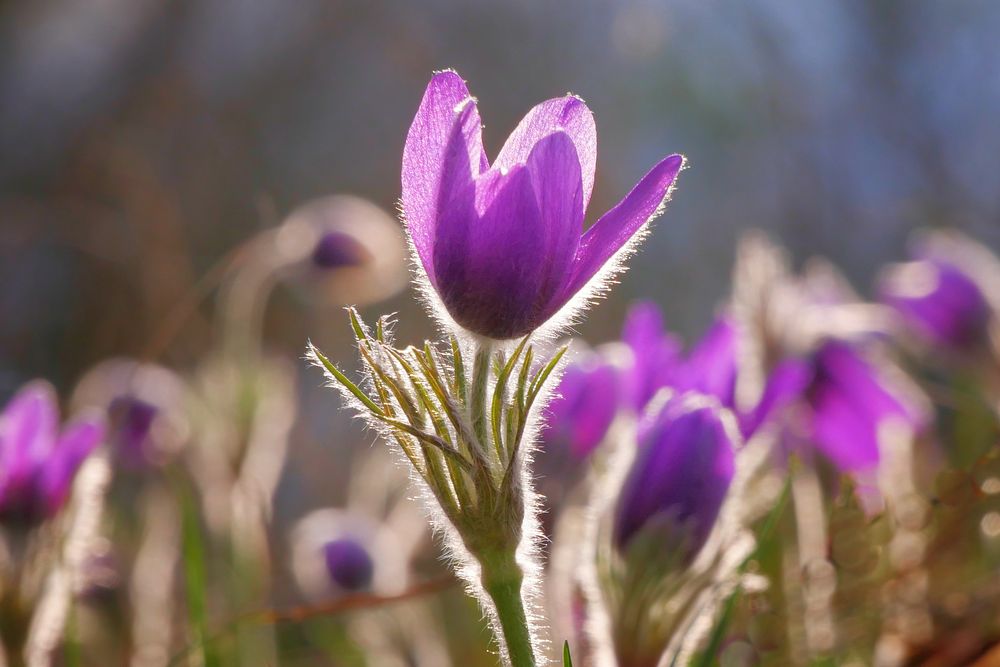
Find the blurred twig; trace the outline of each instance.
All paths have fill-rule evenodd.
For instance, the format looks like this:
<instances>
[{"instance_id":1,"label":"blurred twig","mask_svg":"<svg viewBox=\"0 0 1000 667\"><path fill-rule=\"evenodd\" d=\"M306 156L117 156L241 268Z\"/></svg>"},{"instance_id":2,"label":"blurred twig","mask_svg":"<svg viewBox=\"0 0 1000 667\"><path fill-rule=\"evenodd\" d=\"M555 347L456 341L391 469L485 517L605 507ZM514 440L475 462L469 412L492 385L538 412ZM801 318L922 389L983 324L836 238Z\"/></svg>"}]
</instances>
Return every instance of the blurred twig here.
<instances>
[{"instance_id":1,"label":"blurred twig","mask_svg":"<svg viewBox=\"0 0 1000 667\"><path fill-rule=\"evenodd\" d=\"M293 607L283 610L265 609L242 614L224 624L221 629L204 639L204 643L214 642L223 637L239 625L248 622L263 624L274 624L290 622L298 622L324 616L332 616L365 609L370 609L397 603L445 591L456 584L457 580L451 574L419 583L398 594L382 596L369 593L359 593L346 596L325 604ZM188 655L199 648L199 642L195 641L185 647L172 657L167 667L175 667Z\"/></svg>"}]
</instances>

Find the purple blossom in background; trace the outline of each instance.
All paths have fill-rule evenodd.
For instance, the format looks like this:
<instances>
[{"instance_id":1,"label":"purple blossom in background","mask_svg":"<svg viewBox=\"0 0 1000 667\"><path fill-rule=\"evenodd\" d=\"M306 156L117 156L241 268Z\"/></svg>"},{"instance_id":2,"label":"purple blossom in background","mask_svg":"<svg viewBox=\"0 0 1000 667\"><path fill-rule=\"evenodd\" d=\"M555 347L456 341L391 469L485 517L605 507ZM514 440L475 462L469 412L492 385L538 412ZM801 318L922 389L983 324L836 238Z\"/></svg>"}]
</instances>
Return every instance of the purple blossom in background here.
<instances>
[{"instance_id":1,"label":"purple blossom in background","mask_svg":"<svg viewBox=\"0 0 1000 667\"><path fill-rule=\"evenodd\" d=\"M791 359L781 363L772 372L758 406L743 422L743 430L758 428L770 419L796 439L805 439L841 471L853 472L874 468L880 460L879 429L892 418L917 431L925 420L915 406L909 405L905 398L887 382L882 372L862 355L857 346L841 341L826 341L806 360ZM786 409L793 406L799 408L792 413ZM793 425L788 419L801 420Z\"/></svg>"},{"instance_id":2,"label":"purple blossom in background","mask_svg":"<svg viewBox=\"0 0 1000 667\"><path fill-rule=\"evenodd\" d=\"M690 562L707 539L714 525L734 475L734 437L724 424L723 410L717 403L700 400L693 393L670 399L640 435L639 450L624 483L618 500L613 527L613 540L619 550L626 551L634 539L641 535L663 540L666 547L681 549L682 561Z\"/></svg>"},{"instance_id":3,"label":"purple blossom in background","mask_svg":"<svg viewBox=\"0 0 1000 667\"><path fill-rule=\"evenodd\" d=\"M47 384L38 382L27 385L9 402L0 416L0 521L13 524L30 525L55 515L68 499L76 472L85 458L90 454L105 435L102 423L94 419L80 419L68 426L60 433L58 408L53 391Z\"/></svg>"},{"instance_id":4,"label":"purple blossom in background","mask_svg":"<svg viewBox=\"0 0 1000 667\"><path fill-rule=\"evenodd\" d=\"M114 399L108 409L109 419L109 443L114 448L117 460L131 468L140 468L146 466L154 456L151 433L154 422L160 410L153 404L131 395L122 395Z\"/></svg>"},{"instance_id":5,"label":"purple blossom in background","mask_svg":"<svg viewBox=\"0 0 1000 667\"><path fill-rule=\"evenodd\" d=\"M806 399L811 409L811 435L818 449L841 470L854 471L874 467L879 462L879 429L887 420L895 418L912 427L919 427L921 420L915 409L905 404L904 399L893 391L875 367L846 342L832 341L823 345L816 354L813 363L813 376L806 392Z\"/></svg>"},{"instance_id":6,"label":"purple blossom in background","mask_svg":"<svg viewBox=\"0 0 1000 667\"><path fill-rule=\"evenodd\" d=\"M880 300L898 313L906 324L916 330L918 334L935 344L954 349L962 349L974 345L985 338L991 313L988 303L981 289L973 278L953 263L929 255L918 260L893 267L884 275L878 286Z\"/></svg>"},{"instance_id":7,"label":"purple blossom in background","mask_svg":"<svg viewBox=\"0 0 1000 667\"><path fill-rule=\"evenodd\" d=\"M684 355L678 339L664 329L662 314L658 307L650 302L640 302L630 309L623 330L623 341L630 347L634 361L629 381L633 405L640 411L660 388L669 388L677 392L695 391L716 397L725 407L734 408L735 388L738 365L738 330L734 321L726 316L719 317L688 354Z\"/></svg>"},{"instance_id":8,"label":"purple blossom in background","mask_svg":"<svg viewBox=\"0 0 1000 667\"><path fill-rule=\"evenodd\" d=\"M350 234L334 230L324 233L317 242L312 254L312 263L320 269L333 269L358 265L364 262L368 255L367 250Z\"/></svg>"},{"instance_id":9,"label":"purple blossom in background","mask_svg":"<svg viewBox=\"0 0 1000 667\"><path fill-rule=\"evenodd\" d=\"M659 389L669 386L682 357L682 346L680 341L666 331L661 310L657 305L651 302L643 301L632 305L627 313L622 332L622 340L632 352L632 367L627 380L629 397L632 406L637 412L641 411Z\"/></svg>"},{"instance_id":10,"label":"purple blossom in background","mask_svg":"<svg viewBox=\"0 0 1000 667\"><path fill-rule=\"evenodd\" d=\"M684 160L680 155L669 156L656 165L627 196L581 236L586 208L594 185L597 147L596 128L590 111L581 99L571 96L549 100L533 108L513 132L491 166L484 151L479 111L463 80L452 70L433 75L407 136L402 163L402 206L412 243L431 284L455 323L476 334L495 339L522 337L541 326L580 292L661 208Z\"/></svg>"},{"instance_id":11,"label":"purple blossom in background","mask_svg":"<svg viewBox=\"0 0 1000 667\"><path fill-rule=\"evenodd\" d=\"M366 589L371 585L373 579L375 566L371 555L363 545L354 539L346 538L339 538L326 543L323 547L323 556L325 565L331 581L339 588L345 591L354 592Z\"/></svg>"},{"instance_id":12,"label":"purple blossom in background","mask_svg":"<svg viewBox=\"0 0 1000 667\"><path fill-rule=\"evenodd\" d=\"M548 407L548 418L542 436L547 450L568 448L576 458L583 459L590 455L603 439L623 404L622 371L596 354L591 358L569 365L563 374L556 396Z\"/></svg>"}]
</instances>

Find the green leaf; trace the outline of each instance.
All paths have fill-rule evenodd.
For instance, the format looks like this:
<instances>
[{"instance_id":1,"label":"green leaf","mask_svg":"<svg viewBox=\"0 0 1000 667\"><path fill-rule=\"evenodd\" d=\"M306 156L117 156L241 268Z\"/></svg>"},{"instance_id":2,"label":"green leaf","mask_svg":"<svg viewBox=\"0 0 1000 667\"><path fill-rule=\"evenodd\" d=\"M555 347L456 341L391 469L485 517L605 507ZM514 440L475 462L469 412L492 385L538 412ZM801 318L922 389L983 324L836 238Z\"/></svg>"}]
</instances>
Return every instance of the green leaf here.
<instances>
[{"instance_id":1,"label":"green leaf","mask_svg":"<svg viewBox=\"0 0 1000 667\"><path fill-rule=\"evenodd\" d=\"M207 615L207 578L205 560L205 549L202 537L197 504L185 481L178 480L176 484L182 507L182 554L188 615L193 624L194 643L201 654L201 663L207 667L215 667L220 663L212 648L209 638Z\"/></svg>"},{"instance_id":2,"label":"green leaf","mask_svg":"<svg viewBox=\"0 0 1000 667\"><path fill-rule=\"evenodd\" d=\"M495 446L500 462L504 460L505 451L502 435L502 429L501 414L508 380L530 336L525 336L501 369L498 375L494 390L491 409L491 423ZM507 443L512 446L512 443Z\"/></svg>"},{"instance_id":3,"label":"green leaf","mask_svg":"<svg viewBox=\"0 0 1000 667\"><path fill-rule=\"evenodd\" d=\"M356 397L377 417L384 417L385 415L382 409L362 390L358 387L325 356L313 344L309 345L310 350L321 363L324 367L336 380Z\"/></svg>"},{"instance_id":4,"label":"green leaf","mask_svg":"<svg viewBox=\"0 0 1000 667\"><path fill-rule=\"evenodd\" d=\"M572 659L570 654L570 650L569 646L568 641L564 641L563 656L563 663L564 667L572 667Z\"/></svg>"},{"instance_id":5,"label":"green leaf","mask_svg":"<svg viewBox=\"0 0 1000 667\"><path fill-rule=\"evenodd\" d=\"M453 335L450 339L453 361L454 380L455 384L454 388L454 392L463 406L467 404L467 397L466 382L464 366L464 361L459 342Z\"/></svg>"}]
</instances>

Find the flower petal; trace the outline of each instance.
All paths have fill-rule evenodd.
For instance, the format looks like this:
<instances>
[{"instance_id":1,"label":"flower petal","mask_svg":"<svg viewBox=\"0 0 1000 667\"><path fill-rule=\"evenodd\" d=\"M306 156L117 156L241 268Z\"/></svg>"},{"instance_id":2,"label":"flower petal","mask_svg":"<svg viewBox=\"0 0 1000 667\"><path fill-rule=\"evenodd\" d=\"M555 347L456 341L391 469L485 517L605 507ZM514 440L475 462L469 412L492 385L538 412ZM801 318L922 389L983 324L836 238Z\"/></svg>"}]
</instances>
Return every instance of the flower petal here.
<instances>
[{"instance_id":1,"label":"flower petal","mask_svg":"<svg viewBox=\"0 0 1000 667\"><path fill-rule=\"evenodd\" d=\"M539 288L540 306L544 309L539 314L539 325L561 307L562 303L549 304L550 297L556 297L569 272L580 241L584 212L580 162L573 141L567 133L558 130L537 142L526 160L526 164L541 216L541 227L533 230L534 242L543 247L545 260L540 268Z\"/></svg>"},{"instance_id":2,"label":"flower petal","mask_svg":"<svg viewBox=\"0 0 1000 667\"><path fill-rule=\"evenodd\" d=\"M98 419L83 419L69 426L60 438L57 446L50 459L46 464L41 481L41 491L44 510L47 516L52 516L61 508L70 494L74 477L81 464L96 447L104 437L104 424Z\"/></svg>"},{"instance_id":3,"label":"flower petal","mask_svg":"<svg viewBox=\"0 0 1000 667\"><path fill-rule=\"evenodd\" d=\"M597 149L597 138L595 122L589 109L581 99L571 95L541 102L530 110L511 134L495 160L495 167L507 169L526 162L536 143L557 130L564 130L573 142L581 169L583 188L583 209L589 203L595 180Z\"/></svg>"},{"instance_id":4,"label":"flower petal","mask_svg":"<svg viewBox=\"0 0 1000 667\"><path fill-rule=\"evenodd\" d=\"M583 214L579 163L570 137L558 131L537 143L525 165L515 165L509 173L495 167L478 178L473 185L458 193L443 210L434 241L433 263L442 300L456 322L475 333L498 339L519 337L540 326L557 309L548 306L566 279L578 243Z\"/></svg>"},{"instance_id":5,"label":"flower petal","mask_svg":"<svg viewBox=\"0 0 1000 667\"><path fill-rule=\"evenodd\" d=\"M639 229L657 215L669 192L671 186L684 163L684 158L679 155L671 155L652 168L622 201L603 216L584 234L574 261L573 275L564 288L563 292L566 302L592 279L612 256L626 244Z\"/></svg>"},{"instance_id":6,"label":"flower petal","mask_svg":"<svg viewBox=\"0 0 1000 667\"><path fill-rule=\"evenodd\" d=\"M462 79L454 71L446 71L433 75L408 133L402 159L402 207L409 234L432 283L436 284L432 262L435 232L443 206L453 197L455 192L467 186L488 164L482 144L481 123L476 104Z\"/></svg>"},{"instance_id":7,"label":"flower petal","mask_svg":"<svg viewBox=\"0 0 1000 667\"><path fill-rule=\"evenodd\" d=\"M724 406L733 407L735 400L735 391L737 371L737 347L739 343L737 326L731 319L723 317L717 320L690 354L686 361L680 390L694 390L717 397Z\"/></svg>"},{"instance_id":8,"label":"flower petal","mask_svg":"<svg viewBox=\"0 0 1000 667\"><path fill-rule=\"evenodd\" d=\"M666 331L661 310L653 302L643 301L635 304L629 309L622 331L622 339L632 351L633 360L628 379L628 390L631 407L639 413L660 388L670 385L676 374L681 363L681 342Z\"/></svg>"},{"instance_id":9,"label":"flower petal","mask_svg":"<svg viewBox=\"0 0 1000 667\"><path fill-rule=\"evenodd\" d=\"M442 301L454 320L463 327L475 333L497 339L512 338L531 330L538 306L542 266L546 260L546 248L537 239L542 220L528 170L524 167L516 167L505 175L498 170L491 170L482 175L467 193L454 199L443 212L436 235L433 259Z\"/></svg>"},{"instance_id":10,"label":"flower petal","mask_svg":"<svg viewBox=\"0 0 1000 667\"><path fill-rule=\"evenodd\" d=\"M55 443L58 424L58 415L55 396L51 386L43 382L35 382L22 389L10 402L0 416L0 495L14 492L9 489L18 487L30 481L36 469L50 454Z\"/></svg>"}]
</instances>

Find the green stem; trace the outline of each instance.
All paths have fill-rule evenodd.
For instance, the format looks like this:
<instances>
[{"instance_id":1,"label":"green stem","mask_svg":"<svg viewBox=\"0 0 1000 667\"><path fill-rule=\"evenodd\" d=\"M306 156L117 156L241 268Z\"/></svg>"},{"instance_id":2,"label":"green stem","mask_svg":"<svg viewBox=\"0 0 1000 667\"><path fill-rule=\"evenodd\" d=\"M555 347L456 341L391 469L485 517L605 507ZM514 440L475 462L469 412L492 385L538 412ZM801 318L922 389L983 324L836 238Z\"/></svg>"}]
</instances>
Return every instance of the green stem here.
<instances>
[{"instance_id":1,"label":"green stem","mask_svg":"<svg viewBox=\"0 0 1000 667\"><path fill-rule=\"evenodd\" d=\"M482 581L484 588L495 606L502 642L506 649L511 667L535 667L536 663L529 625L522 596L523 574L512 553L498 554L495 559L481 559L482 567ZM501 637L497 637L497 641L501 642Z\"/></svg>"}]
</instances>

